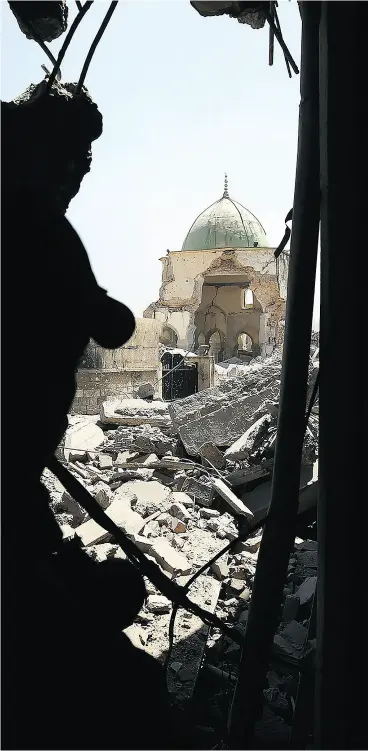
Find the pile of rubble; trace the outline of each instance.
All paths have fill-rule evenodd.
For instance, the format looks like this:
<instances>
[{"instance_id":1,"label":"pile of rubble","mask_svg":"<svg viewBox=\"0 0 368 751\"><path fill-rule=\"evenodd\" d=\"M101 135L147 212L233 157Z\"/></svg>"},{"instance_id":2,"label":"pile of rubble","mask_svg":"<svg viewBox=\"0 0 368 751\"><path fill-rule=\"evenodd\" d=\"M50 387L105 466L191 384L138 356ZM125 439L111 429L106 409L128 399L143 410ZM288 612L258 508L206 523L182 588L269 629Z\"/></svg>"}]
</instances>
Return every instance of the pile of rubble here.
<instances>
[{"instance_id":1,"label":"pile of rubble","mask_svg":"<svg viewBox=\"0 0 368 751\"><path fill-rule=\"evenodd\" d=\"M105 403L97 417L69 417L69 427L59 453L71 471L97 500L106 513L167 576L183 584L230 541L236 539L244 521L258 527L245 542L238 542L230 554L225 554L195 580L190 589L189 597L244 633L262 534L261 525L269 507L280 376L280 358L276 356L250 367L247 376L172 403L129 399ZM179 609L175 625L175 638L168 669L168 685L179 703L199 691L208 670L215 679L211 683L223 695L225 681L227 694L233 685L241 649L214 629L210 632L196 616ZM308 635L306 621L315 586L316 566L315 543L297 541L284 594L284 609L274 647L277 660L300 654ZM125 555L105 530L92 520L51 474L45 470L44 481L50 492L54 512L66 539L77 536L89 555L97 561ZM163 661L169 649L168 630L172 604L147 580L148 599L136 621L126 632L135 644ZM286 733L296 689L284 665L280 674L272 667L265 693L268 722L275 715L279 730ZM300 511L315 507L317 492L316 467L317 415L312 415L313 428L306 434L300 488ZM200 720L216 729L216 719Z\"/></svg>"}]
</instances>

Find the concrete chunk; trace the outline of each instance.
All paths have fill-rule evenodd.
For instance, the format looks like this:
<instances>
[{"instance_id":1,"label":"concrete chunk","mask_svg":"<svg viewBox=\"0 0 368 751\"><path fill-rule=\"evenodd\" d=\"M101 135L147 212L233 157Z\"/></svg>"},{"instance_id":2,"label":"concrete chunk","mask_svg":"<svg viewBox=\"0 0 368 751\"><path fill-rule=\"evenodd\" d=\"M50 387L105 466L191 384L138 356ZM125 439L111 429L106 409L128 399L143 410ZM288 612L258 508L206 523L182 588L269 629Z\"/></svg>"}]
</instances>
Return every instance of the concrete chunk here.
<instances>
[{"instance_id":1,"label":"concrete chunk","mask_svg":"<svg viewBox=\"0 0 368 751\"><path fill-rule=\"evenodd\" d=\"M298 596L300 602L300 606L303 606L312 601L315 593L317 581L317 576L313 576L308 578L300 585L295 594Z\"/></svg>"},{"instance_id":2,"label":"concrete chunk","mask_svg":"<svg viewBox=\"0 0 368 751\"><path fill-rule=\"evenodd\" d=\"M135 512L131 508L126 498L117 496L113 501L105 514L116 523L115 524L127 534L138 534L142 526L142 518ZM84 546L88 546L92 544L105 541L111 536L99 525L92 519L77 527L76 533L81 539Z\"/></svg>"},{"instance_id":3,"label":"concrete chunk","mask_svg":"<svg viewBox=\"0 0 368 751\"><path fill-rule=\"evenodd\" d=\"M265 395L271 396L273 392L269 389L266 394L261 395L245 396L212 412L188 421L179 428L179 434L188 454L192 456L198 455L203 444L203 437L206 436L209 441L217 446L230 446L244 433L244 429L250 428L253 424L255 410L260 407L264 400Z\"/></svg>"},{"instance_id":4,"label":"concrete chunk","mask_svg":"<svg viewBox=\"0 0 368 751\"><path fill-rule=\"evenodd\" d=\"M182 504L184 506L189 507L193 507L193 500L187 493L179 491L175 491L172 493L174 500L174 502Z\"/></svg>"},{"instance_id":5,"label":"concrete chunk","mask_svg":"<svg viewBox=\"0 0 368 751\"><path fill-rule=\"evenodd\" d=\"M226 466L226 461L223 454L217 447L217 446L210 442L203 444L200 448L199 453L202 459L209 462L213 466L221 470Z\"/></svg>"},{"instance_id":6,"label":"concrete chunk","mask_svg":"<svg viewBox=\"0 0 368 751\"><path fill-rule=\"evenodd\" d=\"M101 406L100 419L103 424L113 424L131 426L145 425L170 427L171 421L167 403L156 401L149 402L142 399L118 399L104 402Z\"/></svg>"},{"instance_id":7,"label":"concrete chunk","mask_svg":"<svg viewBox=\"0 0 368 751\"><path fill-rule=\"evenodd\" d=\"M169 513L176 518L186 522L191 519L191 515L183 505L179 503L173 503L169 509Z\"/></svg>"},{"instance_id":8,"label":"concrete chunk","mask_svg":"<svg viewBox=\"0 0 368 751\"><path fill-rule=\"evenodd\" d=\"M185 533L187 529L186 525L182 520L178 518L172 517L171 523L171 527L172 531L176 534L180 534Z\"/></svg>"},{"instance_id":9,"label":"concrete chunk","mask_svg":"<svg viewBox=\"0 0 368 751\"><path fill-rule=\"evenodd\" d=\"M231 461L237 461L245 459L252 453L258 441L265 436L268 430L271 420L269 415L263 415L242 434L225 452L224 457Z\"/></svg>"},{"instance_id":10,"label":"concrete chunk","mask_svg":"<svg viewBox=\"0 0 368 751\"><path fill-rule=\"evenodd\" d=\"M218 478L213 480L213 486L218 493L228 504L237 514L245 516L250 519L253 519L253 514L245 505L227 486L223 481Z\"/></svg>"},{"instance_id":11,"label":"concrete chunk","mask_svg":"<svg viewBox=\"0 0 368 751\"><path fill-rule=\"evenodd\" d=\"M99 467L102 469L107 469L112 468L113 464L113 462L112 457L108 454L100 454L98 458L99 463Z\"/></svg>"},{"instance_id":12,"label":"concrete chunk","mask_svg":"<svg viewBox=\"0 0 368 751\"><path fill-rule=\"evenodd\" d=\"M187 477L184 481L182 488L189 495L193 498L195 502L201 505L206 506L211 506L213 499L213 494L214 494L212 485L207 485L195 479L196 478Z\"/></svg>"},{"instance_id":13,"label":"concrete chunk","mask_svg":"<svg viewBox=\"0 0 368 751\"><path fill-rule=\"evenodd\" d=\"M178 553L164 538L155 539L151 552L151 554L164 570L173 573L185 575L191 572L192 568L187 559L183 555Z\"/></svg>"},{"instance_id":14,"label":"concrete chunk","mask_svg":"<svg viewBox=\"0 0 368 751\"><path fill-rule=\"evenodd\" d=\"M150 612L160 614L169 613L171 610L171 603L168 599L163 596L157 595L150 595L147 600L147 608Z\"/></svg>"},{"instance_id":15,"label":"concrete chunk","mask_svg":"<svg viewBox=\"0 0 368 751\"><path fill-rule=\"evenodd\" d=\"M103 444L105 439L104 434L101 428L91 421L82 421L68 427L65 435L64 448L64 456L67 461L69 461L71 451L75 457L79 452L81 459L87 451L96 449Z\"/></svg>"},{"instance_id":16,"label":"concrete chunk","mask_svg":"<svg viewBox=\"0 0 368 751\"><path fill-rule=\"evenodd\" d=\"M211 571L213 572L217 579L221 581L229 576L229 567L226 561L222 560L218 560L213 563L211 567Z\"/></svg>"}]
</instances>

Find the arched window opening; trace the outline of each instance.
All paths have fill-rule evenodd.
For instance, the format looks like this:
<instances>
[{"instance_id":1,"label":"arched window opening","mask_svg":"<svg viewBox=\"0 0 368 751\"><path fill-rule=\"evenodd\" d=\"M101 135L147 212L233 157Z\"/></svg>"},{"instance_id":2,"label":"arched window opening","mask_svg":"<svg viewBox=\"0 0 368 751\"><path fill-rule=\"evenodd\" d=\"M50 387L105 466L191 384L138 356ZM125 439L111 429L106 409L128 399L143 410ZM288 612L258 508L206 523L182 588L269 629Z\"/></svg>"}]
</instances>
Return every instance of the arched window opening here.
<instances>
[{"instance_id":1,"label":"arched window opening","mask_svg":"<svg viewBox=\"0 0 368 751\"><path fill-rule=\"evenodd\" d=\"M242 290L242 305L243 309L250 309L254 308L254 296L252 290L248 289Z\"/></svg>"},{"instance_id":2,"label":"arched window opening","mask_svg":"<svg viewBox=\"0 0 368 751\"><path fill-rule=\"evenodd\" d=\"M252 353L253 343L252 338L246 333L244 332L238 335L237 342L237 356L240 357Z\"/></svg>"}]
</instances>

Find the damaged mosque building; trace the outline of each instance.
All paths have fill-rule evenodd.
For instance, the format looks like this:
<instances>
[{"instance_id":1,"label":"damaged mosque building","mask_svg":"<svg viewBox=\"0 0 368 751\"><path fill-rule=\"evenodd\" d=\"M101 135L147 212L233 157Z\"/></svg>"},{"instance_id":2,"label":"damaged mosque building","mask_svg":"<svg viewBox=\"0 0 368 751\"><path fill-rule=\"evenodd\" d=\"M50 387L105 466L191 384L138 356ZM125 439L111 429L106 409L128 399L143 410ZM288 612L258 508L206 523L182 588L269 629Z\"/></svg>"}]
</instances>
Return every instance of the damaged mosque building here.
<instances>
[{"instance_id":1,"label":"damaged mosque building","mask_svg":"<svg viewBox=\"0 0 368 751\"><path fill-rule=\"evenodd\" d=\"M132 338L118 350L105 350L91 340L77 371L77 390L72 410L78 414L97 414L105 399L153 397L171 401L216 385L216 365L228 360L246 365L255 357L269 355L283 342L288 265L288 253L282 253L276 258L261 222L245 207L230 196L226 174L223 195L196 218L185 237L182 249L169 251L162 259L162 281L158 301L153 303L144 311L143 318L136 318L136 329Z\"/></svg>"},{"instance_id":2,"label":"damaged mosque building","mask_svg":"<svg viewBox=\"0 0 368 751\"><path fill-rule=\"evenodd\" d=\"M195 220L186 236L181 250L167 251L167 255L161 259L163 266L159 300L148 307L143 315L161 323L160 341L166 346L177 347L193 352L206 345L217 363L236 356L247 361L254 356L270 354L283 339L288 262L287 254L283 254L276 260L261 222L245 207L230 196L226 175L223 196L202 212Z\"/></svg>"}]
</instances>

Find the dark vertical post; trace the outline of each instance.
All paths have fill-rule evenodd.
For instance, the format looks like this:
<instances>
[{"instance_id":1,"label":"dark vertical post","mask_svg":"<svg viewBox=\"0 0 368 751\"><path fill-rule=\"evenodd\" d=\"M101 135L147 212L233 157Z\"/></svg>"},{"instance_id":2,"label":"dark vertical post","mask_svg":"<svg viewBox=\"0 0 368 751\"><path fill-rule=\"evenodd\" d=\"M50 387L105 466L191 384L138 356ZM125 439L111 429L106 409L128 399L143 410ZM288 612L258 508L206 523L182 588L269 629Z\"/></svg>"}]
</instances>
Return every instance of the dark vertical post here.
<instances>
[{"instance_id":1,"label":"dark vertical post","mask_svg":"<svg viewBox=\"0 0 368 751\"><path fill-rule=\"evenodd\" d=\"M305 421L305 409L318 242L320 197L319 182L319 107L318 98L319 80L319 28L320 2L305 2L300 4L302 19L302 56L298 151L294 200L283 365L277 438L270 508L261 544L238 682L234 697L229 730L229 747L235 749L251 747L254 725L259 717L265 680L273 638L278 622L283 590L290 552L293 546L299 497L300 470Z\"/></svg>"},{"instance_id":2,"label":"dark vertical post","mask_svg":"<svg viewBox=\"0 0 368 751\"><path fill-rule=\"evenodd\" d=\"M368 581L367 576L367 503L366 470L351 473L359 456L365 457L364 445L367 372L360 352L365 340L364 327L366 315L365 275L359 289L359 275L367 262L367 123L363 108L367 95L367 40L367 4L356 2L322 3L320 65L321 171L321 296L320 341L320 438L319 461L320 492L318 510L319 567L317 593L317 653L315 747L319 749L368 749L367 698ZM341 342L348 342L350 356L345 369L341 360ZM348 315L344 314L347 293L352 296Z\"/></svg>"}]
</instances>

